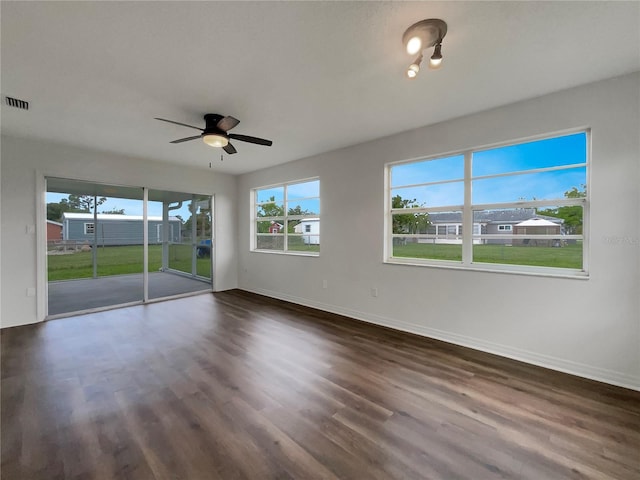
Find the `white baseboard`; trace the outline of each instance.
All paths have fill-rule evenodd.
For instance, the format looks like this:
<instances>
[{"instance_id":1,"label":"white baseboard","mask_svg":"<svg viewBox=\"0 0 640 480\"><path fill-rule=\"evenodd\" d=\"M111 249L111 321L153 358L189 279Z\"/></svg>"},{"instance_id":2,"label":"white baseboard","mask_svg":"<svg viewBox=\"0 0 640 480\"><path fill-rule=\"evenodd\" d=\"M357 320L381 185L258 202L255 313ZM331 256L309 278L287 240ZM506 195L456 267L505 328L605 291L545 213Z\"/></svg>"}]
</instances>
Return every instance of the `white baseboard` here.
<instances>
[{"instance_id":1,"label":"white baseboard","mask_svg":"<svg viewBox=\"0 0 640 480\"><path fill-rule=\"evenodd\" d=\"M640 378L560 358L540 354L467 336L388 318L381 316L315 301L304 298L263 289L242 288L242 290L304 306L310 307L362 321L439 340L535 365L597 381L634 390L640 391Z\"/></svg>"}]
</instances>

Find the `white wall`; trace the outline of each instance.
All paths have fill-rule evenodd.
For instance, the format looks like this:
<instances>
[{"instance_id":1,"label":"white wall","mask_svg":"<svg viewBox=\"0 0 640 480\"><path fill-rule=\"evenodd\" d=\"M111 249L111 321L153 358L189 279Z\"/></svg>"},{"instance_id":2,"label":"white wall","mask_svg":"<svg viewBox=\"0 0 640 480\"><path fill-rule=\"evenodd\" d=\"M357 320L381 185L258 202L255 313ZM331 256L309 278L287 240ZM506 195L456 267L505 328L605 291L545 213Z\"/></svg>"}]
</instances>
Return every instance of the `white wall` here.
<instances>
[{"instance_id":1,"label":"white wall","mask_svg":"<svg viewBox=\"0 0 640 480\"><path fill-rule=\"evenodd\" d=\"M27 233L27 226L41 223L40 228L44 229L45 197L37 192L44 176L53 176L120 185L143 186L152 188L215 195L215 223L216 257L214 276L215 290L223 290L237 287L236 196L236 177L205 170L180 167L142 159L129 158L56 144L3 136L1 140L1 257L0 326L5 327L37 322L43 319L43 292L47 272L38 271L38 252L36 235ZM37 297L26 296L27 289L38 287Z\"/></svg>"},{"instance_id":2,"label":"white wall","mask_svg":"<svg viewBox=\"0 0 640 480\"><path fill-rule=\"evenodd\" d=\"M484 350L640 390L640 74L636 73L511 105L240 176L238 186L239 225L238 252L239 288ZM586 280L519 275L383 264L383 175L385 162L410 159L579 127L592 127L590 279ZM315 176L320 177L322 210L320 257L306 257L250 252L250 218L249 192L251 188ZM371 297L372 287L378 288L379 297ZM322 280L328 280L328 289L322 289ZM446 91L433 94L456 95Z\"/></svg>"}]
</instances>

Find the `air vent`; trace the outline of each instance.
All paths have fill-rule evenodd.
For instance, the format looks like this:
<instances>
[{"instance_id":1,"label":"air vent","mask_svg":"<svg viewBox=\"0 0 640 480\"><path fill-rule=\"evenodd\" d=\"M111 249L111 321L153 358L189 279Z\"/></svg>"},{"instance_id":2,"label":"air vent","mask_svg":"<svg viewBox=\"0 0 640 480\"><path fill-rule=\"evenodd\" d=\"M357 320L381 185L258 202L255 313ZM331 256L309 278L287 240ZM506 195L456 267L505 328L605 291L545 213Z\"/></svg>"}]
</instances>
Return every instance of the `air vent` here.
<instances>
[{"instance_id":1,"label":"air vent","mask_svg":"<svg viewBox=\"0 0 640 480\"><path fill-rule=\"evenodd\" d=\"M28 110L29 108L29 102L11 97L7 96L5 96L5 101L6 105L12 107L24 110Z\"/></svg>"}]
</instances>

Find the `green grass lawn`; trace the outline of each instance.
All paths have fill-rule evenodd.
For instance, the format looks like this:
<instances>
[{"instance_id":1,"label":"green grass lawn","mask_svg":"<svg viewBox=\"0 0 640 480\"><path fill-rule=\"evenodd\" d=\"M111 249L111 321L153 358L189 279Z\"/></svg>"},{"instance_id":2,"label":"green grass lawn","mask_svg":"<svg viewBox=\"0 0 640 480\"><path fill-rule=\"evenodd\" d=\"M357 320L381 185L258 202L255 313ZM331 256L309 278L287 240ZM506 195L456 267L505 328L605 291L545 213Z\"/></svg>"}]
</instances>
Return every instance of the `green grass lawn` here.
<instances>
[{"instance_id":1,"label":"green grass lawn","mask_svg":"<svg viewBox=\"0 0 640 480\"><path fill-rule=\"evenodd\" d=\"M559 248L547 247L524 246L486 245L473 245L473 261L479 263L490 263L544 266L562 268L582 269L582 244L578 243ZM406 245L393 245L393 257L416 258L461 261L462 257L462 245L410 243Z\"/></svg>"},{"instance_id":2,"label":"green grass lawn","mask_svg":"<svg viewBox=\"0 0 640 480\"><path fill-rule=\"evenodd\" d=\"M287 239L288 249L289 251L312 252L320 252L320 244L309 244L305 243L302 236L289 235Z\"/></svg>"},{"instance_id":3,"label":"green grass lawn","mask_svg":"<svg viewBox=\"0 0 640 480\"><path fill-rule=\"evenodd\" d=\"M106 276L139 273L143 273L143 249L141 245L121 246L98 247L97 254L98 276ZM48 281L88 278L93 277L92 251L61 255L48 255ZM191 273L191 245L171 245L169 251L169 267L176 270ZM149 272L158 271L162 265L162 247L158 245L149 245ZM197 274L204 277L210 278L211 272L211 258L198 258L197 263Z\"/></svg>"}]
</instances>

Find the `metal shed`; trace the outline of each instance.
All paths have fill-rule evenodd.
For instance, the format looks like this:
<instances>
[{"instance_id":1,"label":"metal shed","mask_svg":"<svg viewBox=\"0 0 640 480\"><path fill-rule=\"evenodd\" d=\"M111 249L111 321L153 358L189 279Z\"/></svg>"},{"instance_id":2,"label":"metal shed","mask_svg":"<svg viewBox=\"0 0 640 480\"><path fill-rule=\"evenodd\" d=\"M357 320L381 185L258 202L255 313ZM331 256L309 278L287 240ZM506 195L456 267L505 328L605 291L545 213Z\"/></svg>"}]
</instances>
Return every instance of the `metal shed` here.
<instances>
[{"instance_id":1,"label":"metal shed","mask_svg":"<svg viewBox=\"0 0 640 480\"><path fill-rule=\"evenodd\" d=\"M143 217L132 215L106 214L98 214L96 220L92 213L63 213L63 240L91 243L97 238L97 244L101 246L130 245L143 245ZM163 240L163 218L158 216L148 216L148 232L149 244L160 244ZM168 223L168 242L177 243L181 242L181 231L182 223L179 218L170 215Z\"/></svg>"}]
</instances>

